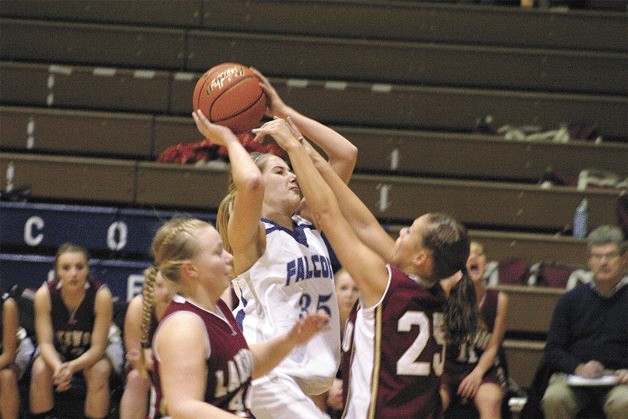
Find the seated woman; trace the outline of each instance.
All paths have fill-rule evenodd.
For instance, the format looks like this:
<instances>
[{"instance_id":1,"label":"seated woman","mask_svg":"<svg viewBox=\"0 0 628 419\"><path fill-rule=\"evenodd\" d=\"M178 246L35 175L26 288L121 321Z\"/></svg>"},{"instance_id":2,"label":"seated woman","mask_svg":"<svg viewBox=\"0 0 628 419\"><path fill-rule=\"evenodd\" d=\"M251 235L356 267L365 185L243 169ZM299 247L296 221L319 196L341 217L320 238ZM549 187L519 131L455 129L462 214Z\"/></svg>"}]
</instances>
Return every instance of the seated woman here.
<instances>
[{"instance_id":1,"label":"seated woman","mask_svg":"<svg viewBox=\"0 0 628 419\"><path fill-rule=\"evenodd\" d=\"M92 418L102 418L107 415L109 408L109 379L112 369L111 361L105 356L108 334L112 320L112 295L107 287L94 279L89 278L88 253L83 247L67 242L58 249L55 262L56 278L40 287L35 295L35 325L39 350L33 363L30 390L30 411L35 418L44 418L51 415L54 407L54 390L61 393L71 388L74 374L82 373L86 383L85 416Z\"/></svg>"},{"instance_id":2,"label":"seated woman","mask_svg":"<svg viewBox=\"0 0 628 419\"><path fill-rule=\"evenodd\" d=\"M2 319L0 326L0 418L14 419L18 417L20 409L20 400L19 383L31 360L34 350L34 346L31 339L24 328L20 326L19 306L15 297L10 292L2 295L0 307L0 315Z\"/></svg>"},{"instance_id":3,"label":"seated woman","mask_svg":"<svg viewBox=\"0 0 628 419\"><path fill-rule=\"evenodd\" d=\"M450 345L449 339L446 355L445 372L441 378L442 382L441 393L444 411L456 401L464 403L472 400L479 413L481 418L494 418L500 416L502 400L505 388L505 377L497 355L506 329L507 297L504 293L484 288L483 277L486 266L486 258L483 247L479 242L471 241L470 254L466 267L470 280L461 280L459 274L441 283L448 297L448 310L446 314L446 324L448 328L448 336L455 334L452 330L460 317L467 314L457 308L467 306L467 312L479 312L478 329L475 335L456 340Z\"/></svg>"},{"instance_id":4,"label":"seated woman","mask_svg":"<svg viewBox=\"0 0 628 419\"><path fill-rule=\"evenodd\" d=\"M141 418L147 418L149 402L149 395L151 388L151 381L146 375L141 373L138 364L140 357L140 351L144 351L146 363L145 369L152 371L152 356L150 348L142 349L141 340L141 331L142 311L144 295L137 295L130 302L125 316L124 329L124 340L126 352L127 368L126 383L120 406L120 419ZM150 342L159 321L172 300L173 292L161 274L157 273L152 292L146 292L147 298L153 298L149 335Z\"/></svg>"},{"instance_id":5,"label":"seated woman","mask_svg":"<svg viewBox=\"0 0 628 419\"><path fill-rule=\"evenodd\" d=\"M19 317L17 305L14 299L5 294L2 298L2 304L1 308L2 318L0 325L0 335L3 339L0 343L0 417L5 418L17 418L19 410L18 371L15 363L18 346L18 337Z\"/></svg>"}]
</instances>

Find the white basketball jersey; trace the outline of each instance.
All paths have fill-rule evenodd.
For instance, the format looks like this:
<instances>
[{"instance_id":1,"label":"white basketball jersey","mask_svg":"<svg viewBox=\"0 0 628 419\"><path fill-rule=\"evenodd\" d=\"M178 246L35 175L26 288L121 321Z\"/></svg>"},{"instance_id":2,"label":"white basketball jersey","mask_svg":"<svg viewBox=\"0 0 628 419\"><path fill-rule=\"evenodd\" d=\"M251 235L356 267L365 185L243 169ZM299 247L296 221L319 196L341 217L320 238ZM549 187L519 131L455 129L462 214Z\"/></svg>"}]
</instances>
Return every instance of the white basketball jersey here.
<instances>
[{"instance_id":1,"label":"white basketball jersey","mask_svg":"<svg viewBox=\"0 0 628 419\"><path fill-rule=\"evenodd\" d=\"M329 389L337 372L340 356L340 329L338 307L332 268L327 248L319 232L307 220L293 215L294 231L289 230L266 219L262 219L266 228L266 251L249 270L237 277L234 281L240 289L240 304L233 312L249 344L263 342L289 331L300 318L319 309L327 311L331 318L331 328L318 334L306 344L296 348L274 369L294 378L305 394L319 394Z\"/></svg>"}]
</instances>

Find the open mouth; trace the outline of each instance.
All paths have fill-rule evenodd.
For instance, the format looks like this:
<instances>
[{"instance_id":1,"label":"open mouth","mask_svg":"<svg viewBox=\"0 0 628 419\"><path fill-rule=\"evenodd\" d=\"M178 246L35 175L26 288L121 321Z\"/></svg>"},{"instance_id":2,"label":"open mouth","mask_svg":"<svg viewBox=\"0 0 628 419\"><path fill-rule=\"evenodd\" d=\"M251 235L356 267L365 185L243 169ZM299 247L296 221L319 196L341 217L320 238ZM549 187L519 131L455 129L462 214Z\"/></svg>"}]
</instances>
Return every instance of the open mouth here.
<instances>
[{"instance_id":1,"label":"open mouth","mask_svg":"<svg viewBox=\"0 0 628 419\"><path fill-rule=\"evenodd\" d=\"M472 274L477 275L480 273L480 269L478 264L476 263L470 263L467 268L469 273Z\"/></svg>"}]
</instances>

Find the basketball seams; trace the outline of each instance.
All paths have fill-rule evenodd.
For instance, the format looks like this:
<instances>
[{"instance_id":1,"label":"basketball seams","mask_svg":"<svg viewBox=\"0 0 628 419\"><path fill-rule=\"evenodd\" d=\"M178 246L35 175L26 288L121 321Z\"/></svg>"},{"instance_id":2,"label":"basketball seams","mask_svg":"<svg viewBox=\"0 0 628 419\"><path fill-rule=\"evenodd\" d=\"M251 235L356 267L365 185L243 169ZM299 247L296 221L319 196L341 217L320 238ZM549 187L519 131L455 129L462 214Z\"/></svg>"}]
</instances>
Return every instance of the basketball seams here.
<instances>
[{"instance_id":1,"label":"basketball seams","mask_svg":"<svg viewBox=\"0 0 628 419\"><path fill-rule=\"evenodd\" d=\"M249 131L259 123L264 116L268 103L268 99L260 85L261 79L247 67L237 63L227 62L215 66L202 75L195 87L193 95L193 104L194 110L200 109L210 121L228 127L237 134ZM208 90L213 86L213 91Z\"/></svg>"},{"instance_id":2,"label":"basketball seams","mask_svg":"<svg viewBox=\"0 0 628 419\"><path fill-rule=\"evenodd\" d=\"M214 105L218 102L220 98L230 90L235 88L245 82L252 77L258 78L253 75L244 75L238 80L232 84L231 83L227 89L221 89L221 91L215 98L212 102L209 109L209 115L211 116ZM245 110L248 109L255 104L256 101L259 100L259 96L252 104L252 105L246 108L242 111L235 113L231 115L227 118L217 119L214 120L210 118L211 122L223 121L234 117L240 114Z\"/></svg>"},{"instance_id":3,"label":"basketball seams","mask_svg":"<svg viewBox=\"0 0 628 419\"><path fill-rule=\"evenodd\" d=\"M259 105L259 102L265 93L261 89L261 93L252 101L250 105L242 109L238 112L231 115L225 118L217 119L211 121L216 123L226 121L241 115L253 108ZM218 98L226 92L222 92L214 101L211 106L209 112L211 116L211 111L214 105L218 100ZM257 77L253 75L245 78L250 78L252 77L257 78ZM232 87L239 83L239 82L232 86Z\"/></svg>"}]
</instances>

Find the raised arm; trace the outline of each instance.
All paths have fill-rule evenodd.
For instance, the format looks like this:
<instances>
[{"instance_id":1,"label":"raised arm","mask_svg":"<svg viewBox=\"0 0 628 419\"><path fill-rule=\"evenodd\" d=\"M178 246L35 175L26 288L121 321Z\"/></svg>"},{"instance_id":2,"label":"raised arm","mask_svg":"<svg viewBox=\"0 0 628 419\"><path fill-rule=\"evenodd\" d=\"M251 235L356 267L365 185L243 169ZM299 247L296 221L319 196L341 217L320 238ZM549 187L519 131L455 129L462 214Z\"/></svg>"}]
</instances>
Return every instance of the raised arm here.
<instances>
[{"instance_id":1,"label":"raised arm","mask_svg":"<svg viewBox=\"0 0 628 419\"><path fill-rule=\"evenodd\" d=\"M308 117L303 115L291 107L285 104L265 76L255 69L251 68L258 76L262 81L261 86L269 98L269 107L268 112L269 116L285 119L289 117L298 128L303 135L312 141L324 151L328 156L330 165L334 171L344 182L348 184L356 163L357 157L357 149L353 144L340 134L328 127Z\"/></svg>"},{"instance_id":2,"label":"raised arm","mask_svg":"<svg viewBox=\"0 0 628 419\"><path fill-rule=\"evenodd\" d=\"M360 199L337 175L326 160L310 145L306 142L303 142L305 147L322 177L332 190L343 214L360 240L372 249L381 257L388 262L390 262L394 245L394 240L382 227L378 220Z\"/></svg>"},{"instance_id":3,"label":"raised arm","mask_svg":"<svg viewBox=\"0 0 628 419\"><path fill-rule=\"evenodd\" d=\"M213 143L225 146L228 151L233 181L236 191L232 213L228 225L229 246L235 256L234 267L236 273L240 273L248 269L261 255L260 243L265 237L263 233L263 226L260 222L264 192L262 174L252 159L250 155L238 141L236 135L226 127L210 123L201 110L197 110L192 115L199 131L207 139Z\"/></svg>"},{"instance_id":4,"label":"raised arm","mask_svg":"<svg viewBox=\"0 0 628 419\"><path fill-rule=\"evenodd\" d=\"M308 153L299 140L300 134L293 132L286 121L279 119L267 123L253 131L267 135L271 135L288 154L296 173L299 185L308 203L317 225L325 233L331 244L338 259L355 281L360 291L362 300L367 307L373 306L381 300L388 283L388 272L385 261L358 238L352 228L343 215L332 191L315 167Z\"/></svg>"}]
</instances>

